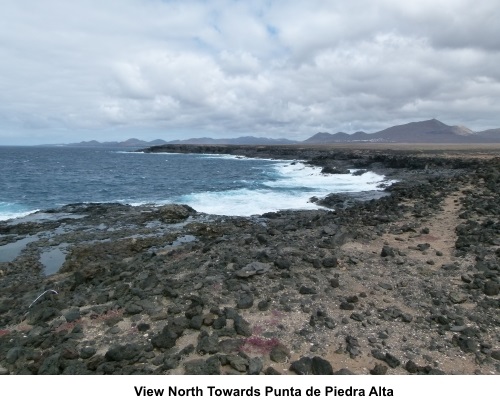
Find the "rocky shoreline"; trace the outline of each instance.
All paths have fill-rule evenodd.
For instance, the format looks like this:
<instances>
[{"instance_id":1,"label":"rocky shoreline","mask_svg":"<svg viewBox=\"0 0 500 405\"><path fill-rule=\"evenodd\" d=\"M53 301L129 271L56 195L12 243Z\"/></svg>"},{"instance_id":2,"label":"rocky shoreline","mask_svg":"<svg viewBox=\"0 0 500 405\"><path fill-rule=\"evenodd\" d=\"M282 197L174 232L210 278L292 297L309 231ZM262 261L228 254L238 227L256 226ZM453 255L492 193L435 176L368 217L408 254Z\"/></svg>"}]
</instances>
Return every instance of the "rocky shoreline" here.
<instances>
[{"instance_id":1,"label":"rocky shoreline","mask_svg":"<svg viewBox=\"0 0 500 405\"><path fill-rule=\"evenodd\" d=\"M349 169L372 170L399 181L386 188L387 195L378 199L349 195L318 196L317 203L335 210L285 211L249 217L204 215L182 205L134 207L116 204L77 204L15 220L0 222L0 252L10 260L0 263L0 374L462 374L500 374L500 158L493 153L389 151L276 146L259 147L170 145L150 148L146 152L227 153L251 157L304 160L329 172Z\"/></svg>"}]
</instances>

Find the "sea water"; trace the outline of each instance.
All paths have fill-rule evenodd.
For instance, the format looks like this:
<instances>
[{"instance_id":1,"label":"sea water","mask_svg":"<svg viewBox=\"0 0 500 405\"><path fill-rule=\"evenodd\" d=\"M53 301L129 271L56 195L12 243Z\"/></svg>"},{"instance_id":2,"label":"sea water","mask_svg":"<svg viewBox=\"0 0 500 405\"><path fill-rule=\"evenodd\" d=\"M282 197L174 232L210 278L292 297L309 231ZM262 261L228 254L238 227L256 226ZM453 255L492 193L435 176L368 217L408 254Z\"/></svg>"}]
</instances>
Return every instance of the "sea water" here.
<instances>
[{"instance_id":1,"label":"sea water","mask_svg":"<svg viewBox=\"0 0 500 405\"><path fill-rule=\"evenodd\" d=\"M0 147L0 220L21 217L37 211L56 208L73 203L93 203L116 202L133 205L179 203L189 205L198 211L210 214L247 216L285 209L315 209L319 207L309 201L312 196L320 197L337 192L345 193L378 190L385 180L383 176L370 172L357 177L349 174L335 175L323 175L320 168L293 161L247 158L225 155L154 153L144 153L123 149L72 147Z\"/></svg>"}]
</instances>

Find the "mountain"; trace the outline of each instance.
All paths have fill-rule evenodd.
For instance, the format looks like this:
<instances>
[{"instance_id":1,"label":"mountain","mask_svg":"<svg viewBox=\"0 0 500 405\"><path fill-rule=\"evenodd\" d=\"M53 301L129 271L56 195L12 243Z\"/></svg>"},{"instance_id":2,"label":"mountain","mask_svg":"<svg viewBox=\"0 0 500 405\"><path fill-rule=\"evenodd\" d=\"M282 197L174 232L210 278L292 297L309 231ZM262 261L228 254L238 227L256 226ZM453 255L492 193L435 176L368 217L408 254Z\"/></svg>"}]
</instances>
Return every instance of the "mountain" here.
<instances>
[{"instance_id":1,"label":"mountain","mask_svg":"<svg viewBox=\"0 0 500 405\"><path fill-rule=\"evenodd\" d=\"M76 143L67 144L64 146L79 147L136 147L140 148L168 144L188 144L211 145L279 145L296 144L300 142L288 140L284 138L276 139L260 137L247 136L245 137L223 139L218 139L206 137L200 138L192 138L185 140L180 140L166 141L161 139L157 139L152 141L145 141L134 138L131 138L125 141L115 142L99 142L95 140Z\"/></svg>"},{"instance_id":2,"label":"mountain","mask_svg":"<svg viewBox=\"0 0 500 405\"><path fill-rule=\"evenodd\" d=\"M371 134L372 137L390 142L409 143L445 143L468 142L465 138L465 134L469 135L475 133L468 128L455 126L449 126L435 119L418 122L413 122L406 124L394 126Z\"/></svg>"},{"instance_id":3,"label":"mountain","mask_svg":"<svg viewBox=\"0 0 500 405\"><path fill-rule=\"evenodd\" d=\"M359 142L386 143L477 143L500 142L500 129L496 129L479 132L475 132L468 128L463 126L449 126L435 119L425 120L427 121L413 122L395 126L373 133L357 132L351 135L341 132L334 134L324 133L319 133L305 140L303 143L308 144L321 144Z\"/></svg>"},{"instance_id":4,"label":"mountain","mask_svg":"<svg viewBox=\"0 0 500 405\"><path fill-rule=\"evenodd\" d=\"M134 138L129 139L124 141L116 142L99 142L95 140L89 141L84 141L77 143L66 144L65 146L78 147L144 147L160 145L168 143L164 140L158 139L151 141L145 141Z\"/></svg>"},{"instance_id":5,"label":"mountain","mask_svg":"<svg viewBox=\"0 0 500 405\"><path fill-rule=\"evenodd\" d=\"M203 138L193 138L185 140L177 140L166 142L166 144L187 144L210 145L277 145L296 144L300 142L290 140L283 138L277 139L261 137L246 136L246 137L231 138L225 139L217 139L205 137Z\"/></svg>"},{"instance_id":6,"label":"mountain","mask_svg":"<svg viewBox=\"0 0 500 405\"><path fill-rule=\"evenodd\" d=\"M65 146L100 147L123 147L146 148L152 146L168 144L215 145L290 145L297 144L320 145L339 143L435 143L500 143L500 128L476 132L464 126L450 126L436 119L432 119L424 121L414 122L393 126L377 132L369 133L360 131L350 134L343 132L332 134L325 132L320 132L301 142L291 140L283 138L277 139L262 137L246 136L242 137L225 139L205 137L182 140L165 141L160 138L149 142L133 138L119 142L99 142L95 140L69 144Z\"/></svg>"},{"instance_id":7,"label":"mountain","mask_svg":"<svg viewBox=\"0 0 500 405\"><path fill-rule=\"evenodd\" d=\"M496 128L498 129L491 129L483 131L477 132L476 131L477 136L484 138L489 139L494 142L500 142L500 128Z\"/></svg>"},{"instance_id":8,"label":"mountain","mask_svg":"<svg viewBox=\"0 0 500 405\"><path fill-rule=\"evenodd\" d=\"M308 144L326 144L338 142L349 142L351 135L344 132L339 132L332 134L324 132L321 132L316 134L301 143Z\"/></svg>"}]
</instances>

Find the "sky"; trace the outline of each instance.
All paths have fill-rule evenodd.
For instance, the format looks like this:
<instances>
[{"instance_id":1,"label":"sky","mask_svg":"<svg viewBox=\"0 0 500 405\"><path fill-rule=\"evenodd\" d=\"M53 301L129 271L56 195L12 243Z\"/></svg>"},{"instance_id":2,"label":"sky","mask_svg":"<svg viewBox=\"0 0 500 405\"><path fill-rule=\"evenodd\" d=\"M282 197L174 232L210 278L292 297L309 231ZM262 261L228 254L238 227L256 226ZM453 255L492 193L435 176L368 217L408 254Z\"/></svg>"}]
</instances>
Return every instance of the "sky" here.
<instances>
[{"instance_id":1,"label":"sky","mask_svg":"<svg viewBox=\"0 0 500 405\"><path fill-rule=\"evenodd\" d=\"M476 131L500 127L500 9L498 0L404 0L299 1L289 0L181 0L1 0L0 23L0 145L123 140L128 138L172 140L206 136L225 138L250 135L303 140L320 131L373 132L393 125L436 118L450 125L464 125Z\"/></svg>"}]
</instances>

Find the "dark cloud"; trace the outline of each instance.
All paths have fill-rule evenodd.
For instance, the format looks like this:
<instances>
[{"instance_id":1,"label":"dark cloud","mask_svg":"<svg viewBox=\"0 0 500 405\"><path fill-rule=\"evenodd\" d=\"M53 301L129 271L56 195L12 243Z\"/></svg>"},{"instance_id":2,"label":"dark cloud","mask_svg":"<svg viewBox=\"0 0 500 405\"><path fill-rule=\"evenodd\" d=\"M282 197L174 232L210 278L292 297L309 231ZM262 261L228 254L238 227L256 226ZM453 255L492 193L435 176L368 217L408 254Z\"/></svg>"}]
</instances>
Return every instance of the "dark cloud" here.
<instances>
[{"instance_id":1,"label":"dark cloud","mask_svg":"<svg viewBox=\"0 0 500 405\"><path fill-rule=\"evenodd\" d=\"M222 137L249 134L302 139L319 130L370 131L409 121L434 117L451 124L463 124L478 129L499 127L500 95L498 6L496 1L444 0L327 2L323 1L293 2L283 0L242 2L223 0L209 1L112 0L106 1L8 0L2 3L4 20L0 26L0 143L32 142L118 137L123 133L132 133L146 139L161 136L169 139L210 134Z\"/></svg>"}]
</instances>

